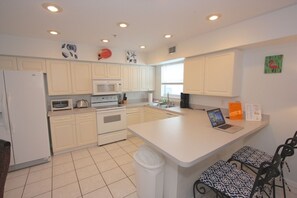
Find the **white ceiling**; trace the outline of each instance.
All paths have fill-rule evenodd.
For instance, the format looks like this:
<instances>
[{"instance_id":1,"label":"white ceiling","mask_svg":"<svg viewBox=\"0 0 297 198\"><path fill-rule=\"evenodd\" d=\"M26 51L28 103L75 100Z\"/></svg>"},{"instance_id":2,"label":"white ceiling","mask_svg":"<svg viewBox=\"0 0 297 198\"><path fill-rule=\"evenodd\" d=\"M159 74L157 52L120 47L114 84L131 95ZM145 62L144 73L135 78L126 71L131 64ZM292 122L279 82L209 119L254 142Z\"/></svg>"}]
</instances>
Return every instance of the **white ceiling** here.
<instances>
[{"instance_id":1,"label":"white ceiling","mask_svg":"<svg viewBox=\"0 0 297 198\"><path fill-rule=\"evenodd\" d=\"M297 0L58 0L54 1L22 0L0 0L0 34L46 39L65 42L81 43L102 46L102 47L138 50L140 45L145 45L147 48L143 51L148 52L165 45L170 47L181 41L206 33L215 29L223 27L297 3ZM41 4L45 2L54 2L63 8L63 13L53 14L48 12L42 8ZM206 16L212 13L220 13L222 16L221 20L214 22L210 22L206 20ZM117 26L117 23L123 21L128 22L130 26L126 29L122 29ZM50 28L61 32L61 35L53 36L46 33ZM172 34L174 38L168 39L163 39L164 34ZM110 43L104 45L100 40L105 38L109 39Z\"/></svg>"}]
</instances>

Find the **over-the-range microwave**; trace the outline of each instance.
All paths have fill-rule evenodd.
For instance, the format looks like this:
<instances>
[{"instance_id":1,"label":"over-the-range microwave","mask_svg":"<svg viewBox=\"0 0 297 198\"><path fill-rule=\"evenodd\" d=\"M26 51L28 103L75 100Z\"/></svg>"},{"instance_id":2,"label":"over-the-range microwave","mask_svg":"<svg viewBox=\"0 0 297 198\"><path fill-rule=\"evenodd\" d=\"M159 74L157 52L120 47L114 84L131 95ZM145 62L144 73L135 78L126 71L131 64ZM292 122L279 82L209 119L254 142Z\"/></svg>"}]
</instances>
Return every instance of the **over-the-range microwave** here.
<instances>
[{"instance_id":1,"label":"over-the-range microwave","mask_svg":"<svg viewBox=\"0 0 297 198\"><path fill-rule=\"evenodd\" d=\"M116 80L112 79L94 79L93 82L93 95L105 95L116 94L120 94L122 90L122 87L121 80L115 79Z\"/></svg>"}]
</instances>

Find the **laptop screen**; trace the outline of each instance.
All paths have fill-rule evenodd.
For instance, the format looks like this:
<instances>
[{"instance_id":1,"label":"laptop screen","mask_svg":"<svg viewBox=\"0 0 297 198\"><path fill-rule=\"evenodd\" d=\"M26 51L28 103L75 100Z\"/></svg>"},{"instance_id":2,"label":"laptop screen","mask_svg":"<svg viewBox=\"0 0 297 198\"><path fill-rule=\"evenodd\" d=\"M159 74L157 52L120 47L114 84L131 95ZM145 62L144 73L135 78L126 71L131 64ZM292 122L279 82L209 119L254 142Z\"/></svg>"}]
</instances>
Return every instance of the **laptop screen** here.
<instances>
[{"instance_id":1,"label":"laptop screen","mask_svg":"<svg viewBox=\"0 0 297 198\"><path fill-rule=\"evenodd\" d=\"M211 123L212 127L216 127L219 126L226 123L225 122L225 121L222 113L220 109L218 108L216 109L208 110L207 113Z\"/></svg>"}]
</instances>

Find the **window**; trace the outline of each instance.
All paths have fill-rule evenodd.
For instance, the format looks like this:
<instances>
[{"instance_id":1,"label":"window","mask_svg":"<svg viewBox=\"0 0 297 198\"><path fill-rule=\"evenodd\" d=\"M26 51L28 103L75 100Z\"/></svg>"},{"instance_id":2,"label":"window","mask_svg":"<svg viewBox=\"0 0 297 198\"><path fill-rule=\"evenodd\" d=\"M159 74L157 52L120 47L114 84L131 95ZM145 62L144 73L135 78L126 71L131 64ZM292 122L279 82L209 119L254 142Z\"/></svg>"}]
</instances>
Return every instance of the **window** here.
<instances>
[{"instance_id":1,"label":"window","mask_svg":"<svg viewBox=\"0 0 297 198\"><path fill-rule=\"evenodd\" d=\"M163 97L167 97L168 92L172 98L173 97L179 98L180 96L180 94L183 90L183 63L174 63L176 64L165 65L161 66L161 96Z\"/></svg>"}]
</instances>

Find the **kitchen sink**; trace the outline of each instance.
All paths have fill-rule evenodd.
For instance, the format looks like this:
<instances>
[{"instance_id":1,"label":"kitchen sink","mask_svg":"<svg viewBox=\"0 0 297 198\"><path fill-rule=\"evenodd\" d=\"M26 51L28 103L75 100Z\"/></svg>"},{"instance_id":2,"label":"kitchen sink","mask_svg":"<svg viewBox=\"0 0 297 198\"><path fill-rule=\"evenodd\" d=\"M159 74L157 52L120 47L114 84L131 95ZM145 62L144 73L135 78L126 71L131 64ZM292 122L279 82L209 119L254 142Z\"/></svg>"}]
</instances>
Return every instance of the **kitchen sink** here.
<instances>
[{"instance_id":1,"label":"kitchen sink","mask_svg":"<svg viewBox=\"0 0 297 198\"><path fill-rule=\"evenodd\" d=\"M170 105L164 104L166 105L160 105L156 107L163 108L167 108L176 107L174 105Z\"/></svg>"}]
</instances>

